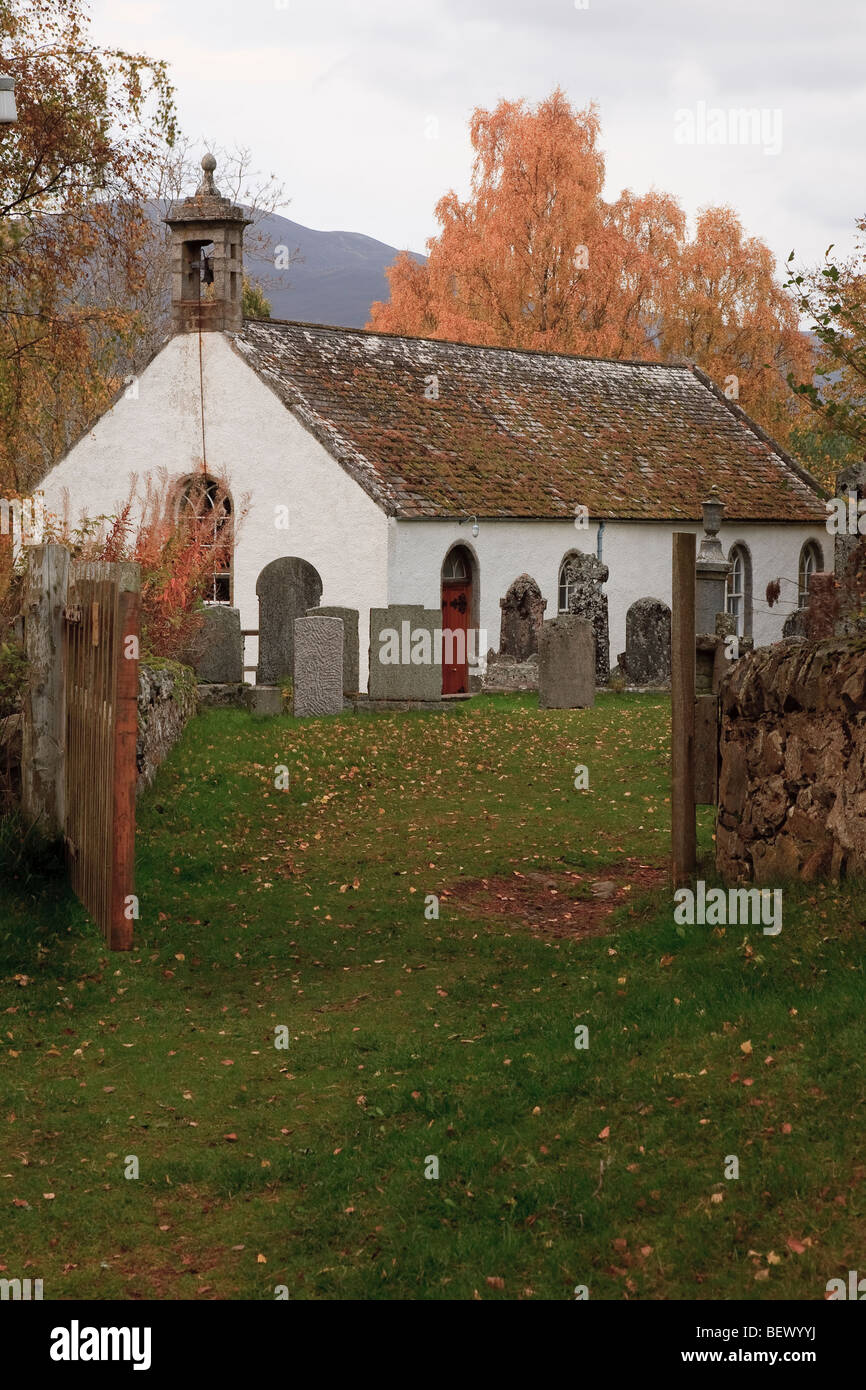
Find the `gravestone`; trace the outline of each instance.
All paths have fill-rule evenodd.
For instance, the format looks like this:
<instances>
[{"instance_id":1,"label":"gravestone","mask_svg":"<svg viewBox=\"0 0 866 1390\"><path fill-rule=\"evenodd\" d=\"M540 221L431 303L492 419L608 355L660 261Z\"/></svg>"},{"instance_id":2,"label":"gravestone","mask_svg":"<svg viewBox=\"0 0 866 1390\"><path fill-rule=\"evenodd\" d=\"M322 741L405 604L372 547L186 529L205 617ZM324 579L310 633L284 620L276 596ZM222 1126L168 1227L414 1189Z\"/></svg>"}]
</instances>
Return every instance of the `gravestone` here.
<instances>
[{"instance_id":1,"label":"gravestone","mask_svg":"<svg viewBox=\"0 0 866 1390\"><path fill-rule=\"evenodd\" d=\"M442 615L440 609L426 609L421 605L391 605L386 608L372 608L370 612L369 699L434 701L442 699L442 654L441 645Z\"/></svg>"},{"instance_id":2,"label":"gravestone","mask_svg":"<svg viewBox=\"0 0 866 1390\"><path fill-rule=\"evenodd\" d=\"M566 563L563 570L563 578L572 590L569 602L569 614L586 619L592 624L595 641L595 657L596 679L598 685L607 685L610 675L608 612L608 601L602 587L609 577L609 569L595 555L576 552Z\"/></svg>"},{"instance_id":3,"label":"gravestone","mask_svg":"<svg viewBox=\"0 0 866 1390\"><path fill-rule=\"evenodd\" d=\"M259 648L257 684L274 685L292 677L293 667L294 620L318 605L322 592L322 581L314 567L298 557L282 557L268 564L260 573L256 586L259 603Z\"/></svg>"},{"instance_id":4,"label":"gravestone","mask_svg":"<svg viewBox=\"0 0 866 1390\"><path fill-rule=\"evenodd\" d=\"M538 640L539 682L539 708L588 708L594 705L596 678L595 643L592 623L588 620L568 615L561 615L544 622Z\"/></svg>"},{"instance_id":5,"label":"gravestone","mask_svg":"<svg viewBox=\"0 0 866 1390\"><path fill-rule=\"evenodd\" d=\"M247 708L254 717L261 718L275 717L283 714L283 695L281 687L268 685L256 685L247 688L246 695Z\"/></svg>"},{"instance_id":6,"label":"gravestone","mask_svg":"<svg viewBox=\"0 0 866 1390\"><path fill-rule=\"evenodd\" d=\"M647 597L638 600L629 607L626 617L626 650L619 658L620 668L630 684L641 686L659 686L669 683L671 675L671 609L659 599Z\"/></svg>"},{"instance_id":7,"label":"gravestone","mask_svg":"<svg viewBox=\"0 0 866 1390\"><path fill-rule=\"evenodd\" d=\"M343 623L339 618L323 616L297 618L294 623L293 713L298 718L342 713L343 706Z\"/></svg>"},{"instance_id":8,"label":"gravestone","mask_svg":"<svg viewBox=\"0 0 866 1390\"><path fill-rule=\"evenodd\" d=\"M855 553L861 554L866 548L866 541L860 533L859 528L852 534L840 531L834 536L834 571L837 578L841 581L848 570L855 568L852 564ZM855 506L866 497L866 461L861 461L836 474L836 496L844 501L846 510L846 520L848 516L848 499L853 494L855 498Z\"/></svg>"},{"instance_id":9,"label":"gravestone","mask_svg":"<svg viewBox=\"0 0 866 1390\"><path fill-rule=\"evenodd\" d=\"M240 614L237 609L219 606L208 606L205 610L203 625L194 640L194 667L198 682L210 684L236 684L243 682L243 638L241 633Z\"/></svg>"},{"instance_id":10,"label":"gravestone","mask_svg":"<svg viewBox=\"0 0 866 1390\"><path fill-rule=\"evenodd\" d=\"M537 652L523 662L519 662L513 657L492 652L488 653L486 666L482 676L481 689L487 693L512 690L525 691L538 691L538 657Z\"/></svg>"},{"instance_id":11,"label":"gravestone","mask_svg":"<svg viewBox=\"0 0 866 1390\"><path fill-rule=\"evenodd\" d=\"M320 607L307 609L306 617L327 616L340 619L343 623L343 694L349 696L353 696L359 693L359 613L357 609L336 606Z\"/></svg>"},{"instance_id":12,"label":"gravestone","mask_svg":"<svg viewBox=\"0 0 866 1390\"><path fill-rule=\"evenodd\" d=\"M538 651L538 636L542 623L547 601L543 599L538 584L530 575L524 573L512 583L504 598L500 598L501 618L499 654L513 657L520 663Z\"/></svg>"}]
</instances>

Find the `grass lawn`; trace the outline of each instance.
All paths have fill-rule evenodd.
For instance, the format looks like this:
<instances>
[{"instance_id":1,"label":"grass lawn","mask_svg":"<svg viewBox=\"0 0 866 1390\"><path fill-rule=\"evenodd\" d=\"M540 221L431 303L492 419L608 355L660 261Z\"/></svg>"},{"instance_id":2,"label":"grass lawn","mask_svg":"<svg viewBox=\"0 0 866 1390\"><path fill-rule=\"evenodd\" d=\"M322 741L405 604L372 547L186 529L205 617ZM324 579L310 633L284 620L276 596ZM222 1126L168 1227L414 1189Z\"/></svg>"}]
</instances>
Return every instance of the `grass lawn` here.
<instances>
[{"instance_id":1,"label":"grass lawn","mask_svg":"<svg viewBox=\"0 0 866 1390\"><path fill-rule=\"evenodd\" d=\"M660 697L604 694L592 711L540 712L533 697L486 698L446 712L256 722L240 711L213 711L194 720L139 808L137 949L111 956L60 879L7 877L0 890L0 1002L4 1050L0 1091L0 1262L4 1277L43 1278L45 1298L273 1299L280 1284L297 1299L572 1299L579 1284L595 1299L823 1299L826 1281L866 1262L864 1062L866 886L805 885L784 890L784 929L677 927L663 869L669 846L668 702ZM709 881L712 820L702 811L699 840ZM587 765L589 790L574 789L575 765ZM576 1026L588 1027L589 1048L575 1048ZM739 1179L725 1179L729 1155L739 1158ZM276 787L277 767L288 769L289 790Z\"/></svg>"}]
</instances>

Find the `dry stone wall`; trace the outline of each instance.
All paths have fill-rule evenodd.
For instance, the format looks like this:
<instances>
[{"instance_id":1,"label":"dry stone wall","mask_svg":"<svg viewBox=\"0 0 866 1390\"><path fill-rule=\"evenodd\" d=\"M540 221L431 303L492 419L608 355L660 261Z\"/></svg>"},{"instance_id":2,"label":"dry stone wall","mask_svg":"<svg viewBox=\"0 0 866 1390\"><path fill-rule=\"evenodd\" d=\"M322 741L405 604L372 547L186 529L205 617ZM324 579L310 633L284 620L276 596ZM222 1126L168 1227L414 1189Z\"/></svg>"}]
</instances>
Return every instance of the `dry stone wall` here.
<instances>
[{"instance_id":1,"label":"dry stone wall","mask_svg":"<svg viewBox=\"0 0 866 1390\"><path fill-rule=\"evenodd\" d=\"M196 713L197 697L192 669L173 664L152 668L143 664L139 668L137 763L138 773L137 796L153 782L158 768L179 739L187 722Z\"/></svg>"},{"instance_id":2,"label":"dry stone wall","mask_svg":"<svg viewBox=\"0 0 866 1390\"><path fill-rule=\"evenodd\" d=\"M771 884L787 879L866 873L866 645L863 641L832 639L814 644L794 639L755 651L737 660L721 686L722 732L716 848L717 866L725 880Z\"/></svg>"}]
</instances>

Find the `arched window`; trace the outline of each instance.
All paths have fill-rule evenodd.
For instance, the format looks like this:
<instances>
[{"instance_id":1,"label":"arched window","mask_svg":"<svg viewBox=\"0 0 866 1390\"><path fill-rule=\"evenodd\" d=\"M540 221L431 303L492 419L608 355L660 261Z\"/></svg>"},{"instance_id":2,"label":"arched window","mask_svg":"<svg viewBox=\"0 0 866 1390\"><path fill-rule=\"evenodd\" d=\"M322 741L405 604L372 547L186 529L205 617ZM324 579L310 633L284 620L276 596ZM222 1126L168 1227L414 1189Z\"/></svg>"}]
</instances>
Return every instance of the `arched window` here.
<instances>
[{"instance_id":1,"label":"arched window","mask_svg":"<svg viewBox=\"0 0 866 1390\"><path fill-rule=\"evenodd\" d=\"M805 543L800 551L799 570L799 585L798 606L803 609L808 601L809 582L813 574L823 569L823 556L820 545L816 541L810 540Z\"/></svg>"},{"instance_id":2,"label":"arched window","mask_svg":"<svg viewBox=\"0 0 866 1390\"><path fill-rule=\"evenodd\" d=\"M570 551L564 556L560 566L558 580L558 603L557 608L559 613L569 613L570 598L580 584L577 579L568 580L567 575L567 569L571 560L580 552Z\"/></svg>"},{"instance_id":3,"label":"arched window","mask_svg":"<svg viewBox=\"0 0 866 1390\"><path fill-rule=\"evenodd\" d=\"M442 579L448 581L467 581L471 576L471 570L469 560L462 546L456 546L446 556L442 569Z\"/></svg>"},{"instance_id":4,"label":"arched window","mask_svg":"<svg viewBox=\"0 0 866 1390\"><path fill-rule=\"evenodd\" d=\"M752 573L751 558L747 547L741 543L736 543L729 551L728 560L731 567L726 584L726 612L735 619L737 635L747 637L752 636Z\"/></svg>"},{"instance_id":5,"label":"arched window","mask_svg":"<svg viewBox=\"0 0 866 1390\"><path fill-rule=\"evenodd\" d=\"M183 489L180 505L180 519L189 518L197 528L205 546L211 551L212 568L205 601L217 604L232 604L233 536L233 508L231 496L225 486L212 477L202 474L188 481Z\"/></svg>"}]
</instances>

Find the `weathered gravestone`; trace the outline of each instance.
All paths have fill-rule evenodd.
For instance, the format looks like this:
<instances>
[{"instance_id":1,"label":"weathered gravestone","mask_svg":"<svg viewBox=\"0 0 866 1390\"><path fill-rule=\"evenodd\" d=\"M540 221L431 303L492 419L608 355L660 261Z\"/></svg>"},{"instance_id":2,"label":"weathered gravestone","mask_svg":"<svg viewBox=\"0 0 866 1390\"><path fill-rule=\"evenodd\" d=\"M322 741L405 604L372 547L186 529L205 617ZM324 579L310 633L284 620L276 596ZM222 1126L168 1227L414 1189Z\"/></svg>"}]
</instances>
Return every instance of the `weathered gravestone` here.
<instances>
[{"instance_id":1,"label":"weathered gravestone","mask_svg":"<svg viewBox=\"0 0 866 1390\"><path fill-rule=\"evenodd\" d=\"M282 688L278 686L255 685L247 687L246 696L247 707L253 716L259 718L276 717L284 713Z\"/></svg>"},{"instance_id":2,"label":"weathered gravestone","mask_svg":"<svg viewBox=\"0 0 866 1390\"><path fill-rule=\"evenodd\" d=\"M241 631L240 615L237 609L220 606L208 606L205 610L203 626L194 641L194 664L198 682L210 684L236 684L243 681L243 639Z\"/></svg>"},{"instance_id":3,"label":"weathered gravestone","mask_svg":"<svg viewBox=\"0 0 866 1390\"><path fill-rule=\"evenodd\" d=\"M343 623L343 693L348 696L353 696L359 693L359 613L357 609L337 606L321 606L307 610L306 617L325 616L340 619Z\"/></svg>"},{"instance_id":4,"label":"weathered gravestone","mask_svg":"<svg viewBox=\"0 0 866 1390\"><path fill-rule=\"evenodd\" d=\"M500 641L499 651L501 655L513 657L520 663L538 651L538 636L542 623L547 601L543 599L538 584L530 575L524 573L512 583L504 597L500 598L501 616Z\"/></svg>"},{"instance_id":5,"label":"weathered gravestone","mask_svg":"<svg viewBox=\"0 0 866 1390\"><path fill-rule=\"evenodd\" d=\"M594 706L596 678L595 644L592 624L588 620L568 615L561 615L544 622L538 640L539 680L539 708L585 708Z\"/></svg>"},{"instance_id":6,"label":"weathered gravestone","mask_svg":"<svg viewBox=\"0 0 866 1390\"><path fill-rule=\"evenodd\" d=\"M343 622L336 617L315 616L295 619L294 625L293 711L296 718L337 714L343 710Z\"/></svg>"},{"instance_id":7,"label":"weathered gravestone","mask_svg":"<svg viewBox=\"0 0 866 1390\"><path fill-rule=\"evenodd\" d=\"M426 609L421 605L391 605L386 608L371 608L370 613L369 696L371 700L400 700L437 701L442 699L442 615L439 609Z\"/></svg>"},{"instance_id":8,"label":"weathered gravestone","mask_svg":"<svg viewBox=\"0 0 866 1390\"><path fill-rule=\"evenodd\" d=\"M322 592L322 580L313 566L298 557L283 557L268 564L259 575L256 586L259 603L259 648L257 684L274 685L292 677L294 665L294 621L319 604Z\"/></svg>"},{"instance_id":9,"label":"weathered gravestone","mask_svg":"<svg viewBox=\"0 0 866 1390\"><path fill-rule=\"evenodd\" d=\"M620 669L629 683L635 685L663 685L669 683L671 674L671 609L660 600L647 597L638 600L629 607L626 617L626 651L619 656Z\"/></svg>"},{"instance_id":10,"label":"weathered gravestone","mask_svg":"<svg viewBox=\"0 0 866 1390\"><path fill-rule=\"evenodd\" d=\"M602 587L609 577L609 568L593 555L576 552L567 560L563 570L563 578L570 588L569 613L574 616L586 619L592 624L595 641L595 658L596 680L598 685L607 685L610 674L608 611L608 601Z\"/></svg>"},{"instance_id":11,"label":"weathered gravestone","mask_svg":"<svg viewBox=\"0 0 866 1390\"><path fill-rule=\"evenodd\" d=\"M845 503L846 529L838 531L834 538L834 573L841 582L850 570L855 568L853 563L855 554L862 554L866 544L859 530L860 518L857 511L860 502L866 500L866 461L859 461L836 475L836 496ZM853 530L850 526L850 521L857 517L857 525ZM851 509L849 497L855 505Z\"/></svg>"}]
</instances>

